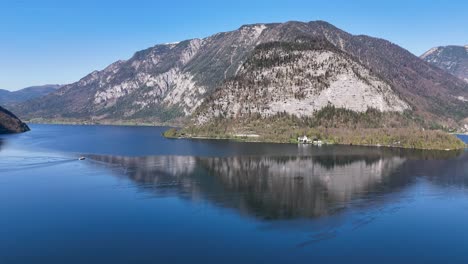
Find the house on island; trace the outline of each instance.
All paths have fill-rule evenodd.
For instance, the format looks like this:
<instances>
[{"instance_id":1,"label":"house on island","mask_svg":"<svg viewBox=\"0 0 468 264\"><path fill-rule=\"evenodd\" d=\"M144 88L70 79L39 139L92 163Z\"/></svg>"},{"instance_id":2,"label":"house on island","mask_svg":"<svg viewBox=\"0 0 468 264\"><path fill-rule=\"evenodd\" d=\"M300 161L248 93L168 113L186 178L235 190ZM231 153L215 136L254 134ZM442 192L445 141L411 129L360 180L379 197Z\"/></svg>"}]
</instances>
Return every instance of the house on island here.
<instances>
[{"instance_id":1,"label":"house on island","mask_svg":"<svg viewBox=\"0 0 468 264\"><path fill-rule=\"evenodd\" d=\"M301 137L298 137L298 143L307 144L311 144L312 142L312 140L310 139L305 135Z\"/></svg>"},{"instance_id":2,"label":"house on island","mask_svg":"<svg viewBox=\"0 0 468 264\"><path fill-rule=\"evenodd\" d=\"M301 137L298 137L298 143L305 144L312 144L317 145L319 146L323 144L323 142L317 138L311 139L309 138L305 135Z\"/></svg>"}]
</instances>

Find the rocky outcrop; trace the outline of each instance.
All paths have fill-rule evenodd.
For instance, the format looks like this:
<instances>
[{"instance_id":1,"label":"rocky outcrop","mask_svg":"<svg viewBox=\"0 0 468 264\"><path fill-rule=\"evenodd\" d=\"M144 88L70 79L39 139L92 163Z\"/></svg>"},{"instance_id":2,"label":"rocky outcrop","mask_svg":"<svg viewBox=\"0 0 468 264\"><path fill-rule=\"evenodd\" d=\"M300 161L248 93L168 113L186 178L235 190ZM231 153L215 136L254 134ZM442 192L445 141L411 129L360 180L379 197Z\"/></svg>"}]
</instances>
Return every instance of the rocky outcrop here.
<instances>
[{"instance_id":1,"label":"rocky outcrop","mask_svg":"<svg viewBox=\"0 0 468 264\"><path fill-rule=\"evenodd\" d=\"M0 107L0 134L14 133L18 133L25 132L30 130L28 126L20 120L12 113L4 108Z\"/></svg>"}]
</instances>

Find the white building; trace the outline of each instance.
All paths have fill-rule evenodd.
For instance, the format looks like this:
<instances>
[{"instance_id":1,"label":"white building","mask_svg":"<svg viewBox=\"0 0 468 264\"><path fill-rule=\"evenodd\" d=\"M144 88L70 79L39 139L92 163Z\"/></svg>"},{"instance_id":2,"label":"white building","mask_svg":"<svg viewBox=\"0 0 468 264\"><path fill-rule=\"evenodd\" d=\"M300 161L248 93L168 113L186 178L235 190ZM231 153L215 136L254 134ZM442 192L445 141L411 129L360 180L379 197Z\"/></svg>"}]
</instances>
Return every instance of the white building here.
<instances>
[{"instance_id":1,"label":"white building","mask_svg":"<svg viewBox=\"0 0 468 264\"><path fill-rule=\"evenodd\" d=\"M312 140L307 137L305 134L303 137L298 137L298 141L299 143L308 144L312 143Z\"/></svg>"}]
</instances>

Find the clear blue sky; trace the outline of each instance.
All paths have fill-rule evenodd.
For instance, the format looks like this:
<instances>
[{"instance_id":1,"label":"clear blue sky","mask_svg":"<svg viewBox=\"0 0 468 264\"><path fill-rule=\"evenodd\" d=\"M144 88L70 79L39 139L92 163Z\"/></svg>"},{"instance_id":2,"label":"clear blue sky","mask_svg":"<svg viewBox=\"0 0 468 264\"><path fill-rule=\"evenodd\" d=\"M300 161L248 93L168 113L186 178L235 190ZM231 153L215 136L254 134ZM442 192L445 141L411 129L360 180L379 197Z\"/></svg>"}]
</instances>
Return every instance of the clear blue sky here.
<instances>
[{"instance_id":1,"label":"clear blue sky","mask_svg":"<svg viewBox=\"0 0 468 264\"><path fill-rule=\"evenodd\" d=\"M323 0L319 1L309 0L262 1L250 0L222 1L218 0L198 1L169 0L163 1L99 1L95 0L59 1L44 0L28 1L1 0L0 8L0 88L14 90L33 85L52 83L68 83L76 81L93 70L98 70L119 59L128 59L134 52L159 43L172 42L190 38L205 37L217 32L233 30L244 24L266 22L271 22L325 20L353 34L364 34L387 39L419 55L433 46L453 44L460 45L468 44L468 1L404 0Z\"/></svg>"}]
</instances>

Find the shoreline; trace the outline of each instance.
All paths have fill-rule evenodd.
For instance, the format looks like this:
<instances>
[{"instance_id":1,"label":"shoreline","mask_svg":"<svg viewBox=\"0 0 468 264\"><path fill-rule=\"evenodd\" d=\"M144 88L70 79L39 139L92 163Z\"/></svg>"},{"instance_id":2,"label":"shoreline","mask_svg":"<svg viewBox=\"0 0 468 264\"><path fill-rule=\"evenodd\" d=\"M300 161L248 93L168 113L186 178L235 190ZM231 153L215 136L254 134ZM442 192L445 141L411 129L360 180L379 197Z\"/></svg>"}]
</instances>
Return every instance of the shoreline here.
<instances>
[{"instance_id":1,"label":"shoreline","mask_svg":"<svg viewBox=\"0 0 468 264\"><path fill-rule=\"evenodd\" d=\"M289 142L278 140L268 140L258 133L240 133L233 135L221 135L216 137L199 135L184 136L178 135L168 135L166 132L172 129L178 133L184 128L180 125L163 123L137 122L139 121L129 122L112 122L114 121L103 122L67 121L60 121L50 122L43 120L30 120L24 122L30 124L63 125L108 126L130 126L153 127L164 127L169 129L162 133L163 137L171 139L190 139L213 140L229 140L238 142L255 143L293 144L301 144L290 140ZM448 135L452 135L456 137L466 145L464 147L454 148L436 148L414 147L409 147L387 144L371 144L349 143L351 144L344 143L332 142L325 140L323 145L340 145L347 146L351 145L358 146L381 147L391 148L408 149L427 150L450 151L464 149L468 147L467 143L466 143L456 136L468 136L468 134L458 133L445 133ZM313 145L311 144L303 144L306 145Z\"/></svg>"},{"instance_id":2,"label":"shoreline","mask_svg":"<svg viewBox=\"0 0 468 264\"><path fill-rule=\"evenodd\" d=\"M183 137L181 136L177 137L173 137L162 135L168 139L188 139L211 140L226 140L235 142L252 143L258 143L281 144L289 144L307 146L321 147L322 146L331 146L335 145L340 146L351 146L368 147L387 148L398 149L413 150L436 151L455 151L462 150L468 148L468 146L465 142L465 148L446 149L432 148L415 148L409 147L388 145L376 144L353 144L331 143L324 143L320 146L311 144L288 142L271 141L251 140L257 138L257 137L238 138L234 137L217 137L199 136ZM458 135L465 135L463 134L455 134Z\"/></svg>"},{"instance_id":3,"label":"shoreline","mask_svg":"<svg viewBox=\"0 0 468 264\"><path fill-rule=\"evenodd\" d=\"M169 127L180 128L183 126L180 124L171 123L143 122L134 121L132 122L121 122L115 121L102 122L80 121L41 121L27 120L23 123L29 124L33 124L54 125L77 125L90 126L94 125L109 126L130 126L153 127Z\"/></svg>"},{"instance_id":4,"label":"shoreline","mask_svg":"<svg viewBox=\"0 0 468 264\"><path fill-rule=\"evenodd\" d=\"M387 129L383 128L352 130L354 129L337 129L324 133L318 128L311 128L313 132L300 129L295 132L291 131L278 131L263 133L259 131L250 130L243 132L236 129L229 131L209 130L207 135L206 130L192 127L186 128L170 128L163 133L163 137L174 139L191 139L214 140L228 140L240 142L269 143L280 143L300 144L297 138L306 135L311 139L317 139L321 141L323 145L335 145L384 147L406 149L433 150L441 150L445 151L465 149L468 147L467 143L460 138L464 135L449 134L443 131L435 130L421 130L412 128L396 129ZM354 135L358 133L362 133L362 135ZM314 145L305 143L304 145ZM298 133L297 131L303 131Z\"/></svg>"}]
</instances>

